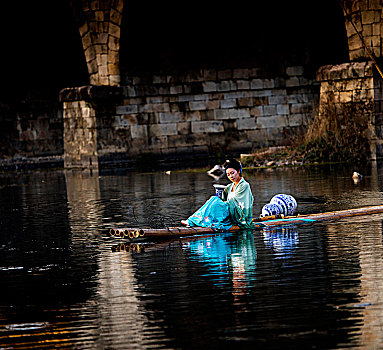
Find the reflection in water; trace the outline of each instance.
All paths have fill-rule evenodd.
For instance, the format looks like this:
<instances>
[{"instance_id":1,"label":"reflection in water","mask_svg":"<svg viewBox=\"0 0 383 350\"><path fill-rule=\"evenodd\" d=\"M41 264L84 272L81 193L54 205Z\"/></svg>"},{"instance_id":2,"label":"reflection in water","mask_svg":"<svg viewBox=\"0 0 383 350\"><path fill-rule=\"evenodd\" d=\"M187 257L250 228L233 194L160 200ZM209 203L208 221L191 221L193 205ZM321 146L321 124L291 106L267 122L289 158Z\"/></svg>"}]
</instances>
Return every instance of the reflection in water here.
<instances>
[{"instance_id":1,"label":"reflection in water","mask_svg":"<svg viewBox=\"0 0 383 350\"><path fill-rule=\"evenodd\" d=\"M147 242L131 245L125 240L109 237L109 227L124 227L156 220L156 214L170 217L176 222L185 218L214 193L213 180L205 174L192 173L152 174L117 173L101 175L97 173L59 171L0 175L0 348L111 348L116 349L139 348L221 348L225 347L262 348L344 348L349 347L382 348L383 308L383 273L382 214L310 225L232 234L216 234L158 242ZM357 184L352 183L352 170L343 166L334 168L279 169L248 174L247 178L255 192L255 215L275 193L292 193L298 200L300 214L382 204L383 170L380 165L363 171L363 180ZM132 218L132 207L137 218Z\"/></svg>"},{"instance_id":2,"label":"reflection in water","mask_svg":"<svg viewBox=\"0 0 383 350\"><path fill-rule=\"evenodd\" d=\"M71 310L81 318L90 314L99 316L93 322L95 327L89 327L83 337L87 338L90 346L103 348L106 343L108 348L129 347L140 347L150 344L150 337L145 336L149 322L138 299L135 287L137 283L134 274L134 263L130 254L113 255L109 254L102 254L99 246L94 248L98 257L92 257L97 264L97 281L96 294L83 304L77 305ZM66 171L66 179L69 209L69 219L72 235L72 250L75 256L80 256L88 240L93 238L102 232L102 223L104 208L101 201L99 179L99 172L90 172ZM158 327L150 327L153 332ZM160 332L160 328L155 331Z\"/></svg>"},{"instance_id":3,"label":"reflection in water","mask_svg":"<svg viewBox=\"0 0 383 350\"><path fill-rule=\"evenodd\" d=\"M375 348L383 349L383 275L382 277L383 265L382 222L378 222L373 226L366 227L366 234L362 236L359 243L360 251L359 256L362 276L361 277L361 282L360 299L359 303L369 305L363 308L363 325L361 331L361 346L368 347L373 343Z\"/></svg>"},{"instance_id":4,"label":"reflection in water","mask_svg":"<svg viewBox=\"0 0 383 350\"><path fill-rule=\"evenodd\" d=\"M356 284L351 284L342 286L342 292L355 296L355 299L348 301L339 307L350 310L354 313L354 317L361 325L360 329L355 331L355 335L358 346L379 349L383 348L383 270L382 220L374 220L366 223L359 219L350 221L345 224L339 224L328 227L329 260L333 262L330 266L334 275L340 276L343 274L352 272ZM339 290L339 279L332 282L336 285L336 289ZM363 232L362 236L359 231Z\"/></svg>"},{"instance_id":5,"label":"reflection in water","mask_svg":"<svg viewBox=\"0 0 383 350\"><path fill-rule=\"evenodd\" d=\"M140 253L144 252L143 244L137 243L131 243L127 242L129 243L120 243L116 245L112 246L112 248L111 248L113 252L120 252L124 251L129 252L135 252Z\"/></svg>"},{"instance_id":6,"label":"reflection in water","mask_svg":"<svg viewBox=\"0 0 383 350\"><path fill-rule=\"evenodd\" d=\"M201 240L197 240L189 242L183 244L183 248L188 250L196 255L197 259L207 265L210 271L215 275L218 282L223 279L228 279L232 280L234 290L232 294L242 294L246 289L250 281L255 278L256 260L256 252L253 234L251 231L244 231L237 233L228 233L215 236ZM231 276L227 275L231 272Z\"/></svg>"},{"instance_id":7,"label":"reflection in water","mask_svg":"<svg viewBox=\"0 0 383 350\"><path fill-rule=\"evenodd\" d=\"M237 324L239 315L247 310L246 303L242 302L244 296L249 296L251 288L255 286L256 272L256 263L257 255L254 242L253 231L242 231L235 234L223 234L203 240L197 240L183 244L183 249L189 250L202 263L206 264L210 275L214 273L216 281L214 284L220 287L224 279L232 284L232 289L234 312Z\"/></svg>"},{"instance_id":8,"label":"reflection in water","mask_svg":"<svg viewBox=\"0 0 383 350\"><path fill-rule=\"evenodd\" d=\"M263 228L263 235L266 247L269 249L271 249L277 258L288 258L292 256L299 242L297 227L293 225L284 225L286 226L274 227L267 227Z\"/></svg>"}]
</instances>

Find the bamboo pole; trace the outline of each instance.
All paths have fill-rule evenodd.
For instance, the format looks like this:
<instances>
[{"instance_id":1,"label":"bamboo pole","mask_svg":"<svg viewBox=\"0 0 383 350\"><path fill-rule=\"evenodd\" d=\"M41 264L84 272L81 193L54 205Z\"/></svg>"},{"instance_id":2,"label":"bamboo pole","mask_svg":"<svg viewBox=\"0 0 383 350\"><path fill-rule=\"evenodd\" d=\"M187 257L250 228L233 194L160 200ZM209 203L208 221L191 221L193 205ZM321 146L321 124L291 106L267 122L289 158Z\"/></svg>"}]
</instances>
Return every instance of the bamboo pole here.
<instances>
[{"instance_id":1,"label":"bamboo pole","mask_svg":"<svg viewBox=\"0 0 383 350\"><path fill-rule=\"evenodd\" d=\"M254 229L258 230L266 226L278 226L296 224L306 224L316 222L340 219L341 218L375 214L379 213L383 213L383 205L374 206L345 210L336 211L313 214L305 215L290 216L277 219L270 219L270 217L260 222L254 222ZM110 228L110 235L119 238L139 239L140 238L159 238L187 236L208 233L217 233L217 231L209 227L181 227L171 227L159 229L145 228L120 228ZM229 232L239 231L241 228L237 226L232 226Z\"/></svg>"}]
</instances>

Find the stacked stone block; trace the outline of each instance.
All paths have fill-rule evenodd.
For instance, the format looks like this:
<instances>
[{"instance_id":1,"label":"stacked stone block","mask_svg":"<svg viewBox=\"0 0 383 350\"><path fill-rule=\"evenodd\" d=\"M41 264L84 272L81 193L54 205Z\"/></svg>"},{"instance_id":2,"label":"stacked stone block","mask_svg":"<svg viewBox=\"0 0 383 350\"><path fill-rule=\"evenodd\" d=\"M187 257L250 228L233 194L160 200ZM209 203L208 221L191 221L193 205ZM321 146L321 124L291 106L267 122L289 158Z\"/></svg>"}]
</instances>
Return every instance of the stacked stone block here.
<instances>
[{"instance_id":1,"label":"stacked stone block","mask_svg":"<svg viewBox=\"0 0 383 350\"><path fill-rule=\"evenodd\" d=\"M378 75L371 60L366 62L354 62L335 65L324 66L319 69L317 73L317 80L321 83L319 111L318 118L324 120L330 117L329 113L336 113L336 117L342 120L343 115L347 109L347 105L352 105L355 110L360 113L359 118L367 118L367 130L360 130L360 132L366 133L371 145L371 158L374 159L383 155L383 117L383 103L381 79Z\"/></svg>"},{"instance_id":2,"label":"stacked stone block","mask_svg":"<svg viewBox=\"0 0 383 350\"><path fill-rule=\"evenodd\" d=\"M55 155L62 152L63 148L62 137L62 115L56 108L52 108L49 115L44 109L44 112L34 111L36 114L28 113L23 113L17 114L17 119L11 123L16 123L15 128L18 135L17 142L17 150L10 149L7 146L9 152L15 152L21 156L46 156Z\"/></svg>"},{"instance_id":3,"label":"stacked stone block","mask_svg":"<svg viewBox=\"0 0 383 350\"><path fill-rule=\"evenodd\" d=\"M350 60L356 60L362 58L369 58L369 55L365 48L359 35L360 34L363 38L365 43L372 54L376 57L382 57L382 44L381 40L382 30L382 6L380 1L366 1L362 0L352 1L346 1L342 0L344 12L346 29L347 33L349 48L349 54Z\"/></svg>"},{"instance_id":4,"label":"stacked stone block","mask_svg":"<svg viewBox=\"0 0 383 350\"><path fill-rule=\"evenodd\" d=\"M305 77L303 66L287 67L284 77L268 77L258 68L248 68L220 70L208 69L188 73L181 76L158 75L147 78L137 76L127 79L127 83L124 87L124 103L116 107L113 128L126 137L126 151L134 155L144 151L148 151L164 156L181 153L192 153L201 152L210 154L217 150L228 152L250 151L263 146L287 144L290 136L301 126L305 127L313 117L314 103L318 94L318 87L315 82Z\"/></svg>"},{"instance_id":5,"label":"stacked stone block","mask_svg":"<svg viewBox=\"0 0 383 350\"><path fill-rule=\"evenodd\" d=\"M77 10L77 18L80 23L79 28L88 69L91 85L109 85L114 86L119 85L120 81L119 54L120 28L122 16L123 0L81 0L77 6L72 3L72 7Z\"/></svg>"},{"instance_id":6,"label":"stacked stone block","mask_svg":"<svg viewBox=\"0 0 383 350\"><path fill-rule=\"evenodd\" d=\"M96 117L95 109L90 106L90 104L83 100L78 101L68 101L64 102L64 112L63 116L64 128L64 165L67 167L77 167L98 168L97 138Z\"/></svg>"},{"instance_id":7,"label":"stacked stone block","mask_svg":"<svg viewBox=\"0 0 383 350\"><path fill-rule=\"evenodd\" d=\"M59 104L49 97L31 93L23 94L21 91L20 95L11 93L13 97L6 103L0 101L0 114L1 118L0 139L0 151L4 159L5 158L13 157L19 160L26 157L36 157L40 158L45 157L55 157L63 152L62 123L62 114Z\"/></svg>"},{"instance_id":8,"label":"stacked stone block","mask_svg":"<svg viewBox=\"0 0 383 350\"><path fill-rule=\"evenodd\" d=\"M372 62L354 62L337 65L322 66L317 73L317 80L321 83L320 112L328 101L327 98L330 93L335 95L336 103L342 104L350 102L368 102L374 99L373 68Z\"/></svg>"},{"instance_id":9,"label":"stacked stone block","mask_svg":"<svg viewBox=\"0 0 383 350\"><path fill-rule=\"evenodd\" d=\"M85 86L78 88L69 88L65 89L60 92L60 99L63 103L63 114L64 128L63 132L64 144L64 166L68 168L76 167L83 168L98 168L99 164L99 158L107 152L113 153L116 149L117 137L115 134L110 135L110 128L108 128L108 122L112 119L109 113L120 97L120 87Z\"/></svg>"}]
</instances>

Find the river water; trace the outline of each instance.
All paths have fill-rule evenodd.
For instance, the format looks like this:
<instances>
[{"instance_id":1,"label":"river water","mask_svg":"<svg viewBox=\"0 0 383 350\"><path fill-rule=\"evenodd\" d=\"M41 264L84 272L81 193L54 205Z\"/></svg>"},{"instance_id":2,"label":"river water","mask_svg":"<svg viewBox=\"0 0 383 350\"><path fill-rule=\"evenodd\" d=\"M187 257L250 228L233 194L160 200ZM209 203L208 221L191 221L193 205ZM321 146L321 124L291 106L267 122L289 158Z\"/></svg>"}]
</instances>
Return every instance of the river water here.
<instances>
[{"instance_id":1,"label":"river water","mask_svg":"<svg viewBox=\"0 0 383 350\"><path fill-rule=\"evenodd\" d=\"M382 214L349 218L337 221L251 232L227 233L131 244L125 240L108 236L110 227L172 225L187 217L214 193L213 183L227 184L226 179L215 180L204 173L167 173L141 174L119 170L106 172L38 171L0 175L0 348L8 349L55 348L88 349L192 349L232 347L241 348L348 348L383 348L383 271ZM361 170L347 166L336 166L263 170L244 174L251 186L255 197L254 213L259 214L263 206L277 193L290 193L297 199L299 213L304 214L382 204L383 168L380 164L372 164ZM366 175L357 185L350 178L354 169Z\"/></svg>"}]
</instances>

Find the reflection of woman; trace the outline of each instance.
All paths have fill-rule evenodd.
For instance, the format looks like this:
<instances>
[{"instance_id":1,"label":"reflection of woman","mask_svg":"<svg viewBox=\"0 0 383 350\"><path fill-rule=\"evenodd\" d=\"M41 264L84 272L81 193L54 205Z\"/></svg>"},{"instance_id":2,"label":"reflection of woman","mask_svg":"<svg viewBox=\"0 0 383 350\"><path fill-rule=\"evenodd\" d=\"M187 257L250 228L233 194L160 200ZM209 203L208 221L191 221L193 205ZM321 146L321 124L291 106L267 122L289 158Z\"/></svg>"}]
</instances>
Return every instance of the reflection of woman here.
<instances>
[{"instance_id":1,"label":"reflection of woman","mask_svg":"<svg viewBox=\"0 0 383 350\"><path fill-rule=\"evenodd\" d=\"M247 292L248 287L255 278L257 253L254 242L254 237L252 231L248 230L243 230L239 233L224 233L220 235L212 237L205 237L187 242L183 245L183 249L187 249L209 268L209 270L214 271L212 275L217 282L219 280L224 281L225 276L232 278L233 286L233 294L237 296L241 295Z\"/></svg>"},{"instance_id":2,"label":"reflection of woman","mask_svg":"<svg viewBox=\"0 0 383 350\"><path fill-rule=\"evenodd\" d=\"M233 225L237 225L243 228L249 228L253 227L252 220L253 197L249 183L245 181L242 175L242 168L240 163L234 159L230 159L225 162L224 166L227 176L232 183L225 188L222 194L222 198L212 197L186 221L182 221L183 224L194 226L210 227L224 230L228 230Z\"/></svg>"}]
</instances>

